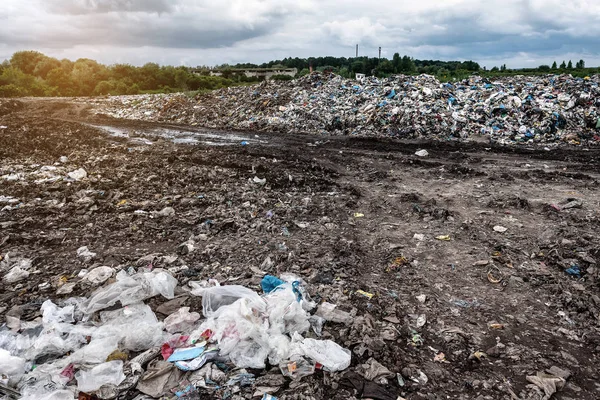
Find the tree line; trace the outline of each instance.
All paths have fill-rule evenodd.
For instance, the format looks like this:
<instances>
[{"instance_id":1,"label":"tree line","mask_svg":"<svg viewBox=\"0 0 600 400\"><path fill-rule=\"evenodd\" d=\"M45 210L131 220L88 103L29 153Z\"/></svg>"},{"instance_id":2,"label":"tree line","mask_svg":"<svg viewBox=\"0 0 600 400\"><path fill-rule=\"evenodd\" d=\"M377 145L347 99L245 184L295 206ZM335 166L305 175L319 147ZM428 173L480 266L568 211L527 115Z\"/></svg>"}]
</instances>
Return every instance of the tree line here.
<instances>
[{"instance_id":1,"label":"tree line","mask_svg":"<svg viewBox=\"0 0 600 400\"><path fill-rule=\"evenodd\" d=\"M579 60L574 67L572 61L542 65L536 68L511 69L504 65L488 70L473 61L418 60L396 52L391 59L371 57L334 57L286 58L261 64L241 63L233 65L225 64L215 67L160 66L155 63L148 63L140 67L125 64L103 65L93 60L84 58L73 61L53 58L36 51L19 51L0 65L0 97L35 96L69 96L114 95L148 93L163 93L187 91L202 91L257 82L259 78L248 78L237 69L258 68L297 68L299 76L307 75L311 70L333 72L347 78L354 78L357 73L384 77L394 74L428 74L437 76L441 80L456 80L465 78L475 73L485 76L496 76L521 74L530 75L550 73L568 73L580 77L600 72L597 68L586 68L584 60ZM222 72L222 76L211 76L211 71L217 69ZM291 79L287 76L275 76L274 79Z\"/></svg>"},{"instance_id":2,"label":"tree line","mask_svg":"<svg viewBox=\"0 0 600 400\"><path fill-rule=\"evenodd\" d=\"M68 96L113 95L149 93L163 93L187 91L210 90L240 84L245 77L229 77L205 76L193 73L189 67L160 66L154 63L148 63L140 67L124 64L106 66L93 60L84 58L72 61L66 59L60 60L45 55L36 51L19 51L0 65L0 97L35 96Z\"/></svg>"}]
</instances>

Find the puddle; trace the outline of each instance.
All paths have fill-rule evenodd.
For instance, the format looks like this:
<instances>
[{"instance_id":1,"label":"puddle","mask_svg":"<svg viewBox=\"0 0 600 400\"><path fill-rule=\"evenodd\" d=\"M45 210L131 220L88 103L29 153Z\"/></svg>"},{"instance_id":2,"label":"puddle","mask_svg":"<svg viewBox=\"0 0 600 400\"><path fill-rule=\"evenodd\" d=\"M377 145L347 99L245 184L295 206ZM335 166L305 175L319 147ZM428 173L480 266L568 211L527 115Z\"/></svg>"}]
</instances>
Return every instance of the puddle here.
<instances>
[{"instance_id":1,"label":"puddle","mask_svg":"<svg viewBox=\"0 0 600 400\"><path fill-rule=\"evenodd\" d=\"M134 141L141 142L145 144L153 144L145 137L155 138L160 137L171 141L176 144L181 144L194 145L201 144L211 146L225 146L247 144L266 144L268 141L253 137L242 135L223 132L202 132L179 130L160 128L152 128L144 131L121 128L103 125L90 125L91 126L103 130L113 137L122 137L129 138Z\"/></svg>"}]
</instances>

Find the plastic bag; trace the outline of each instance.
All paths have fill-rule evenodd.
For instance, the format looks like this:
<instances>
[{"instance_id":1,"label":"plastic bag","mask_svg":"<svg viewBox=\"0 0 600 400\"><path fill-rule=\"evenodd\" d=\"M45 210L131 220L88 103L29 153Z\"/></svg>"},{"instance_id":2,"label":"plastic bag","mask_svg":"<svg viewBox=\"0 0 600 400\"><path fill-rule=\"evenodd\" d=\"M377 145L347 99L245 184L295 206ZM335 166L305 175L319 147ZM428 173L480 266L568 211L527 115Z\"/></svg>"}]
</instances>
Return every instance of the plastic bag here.
<instances>
[{"instance_id":1,"label":"plastic bag","mask_svg":"<svg viewBox=\"0 0 600 400\"><path fill-rule=\"evenodd\" d=\"M232 362L239 368L248 368L262 369L266 368L265 361L269 353L270 348L269 347L250 340L239 341L238 345L229 352L229 356Z\"/></svg>"},{"instance_id":2,"label":"plastic bag","mask_svg":"<svg viewBox=\"0 0 600 400\"><path fill-rule=\"evenodd\" d=\"M101 266L93 269L85 275L84 280L85 281L89 282L94 285L100 285L106 281L112 276L115 271L113 268L106 266Z\"/></svg>"},{"instance_id":3,"label":"plastic bag","mask_svg":"<svg viewBox=\"0 0 600 400\"><path fill-rule=\"evenodd\" d=\"M77 350L69 357L69 361L73 363L81 363L90 365L103 363L111 353L118 349L119 338L114 336L110 337L100 338L93 338L90 343Z\"/></svg>"},{"instance_id":4,"label":"plastic bag","mask_svg":"<svg viewBox=\"0 0 600 400\"><path fill-rule=\"evenodd\" d=\"M277 333L287 333L291 334L295 332L302 333L306 331L310 328L309 315L303 308L302 301L298 301L298 296L292 283L285 283L264 297L267 304L267 312L269 316L270 332Z\"/></svg>"},{"instance_id":5,"label":"plastic bag","mask_svg":"<svg viewBox=\"0 0 600 400\"><path fill-rule=\"evenodd\" d=\"M75 306L71 305L61 308L60 308L50 300L46 300L42 305L40 310L42 311L43 321L44 325L45 324L71 323L75 322L74 317Z\"/></svg>"},{"instance_id":6,"label":"plastic bag","mask_svg":"<svg viewBox=\"0 0 600 400\"><path fill-rule=\"evenodd\" d=\"M151 308L147 305L142 303L128 305L118 310L103 312L100 313L100 318L103 324L92 333L92 338L109 337L114 337L120 342L123 349L134 351L142 351L161 344L164 338L163 325L157 318Z\"/></svg>"},{"instance_id":7,"label":"plastic bag","mask_svg":"<svg viewBox=\"0 0 600 400\"><path fill-rule=\"evenodd\" d=\"M264 365L264 361L269 351L269 337L262 313L251 307L249 302L246 298L242 298L227 306L220 307L213 315L200 325L196 331L190 335L190 339L198 337L209 328L213 332L212 339L218 342L221 355L228 355L233 352L235 352L234 358L241 360L243 357L239 352L239 348L251 349L251 343L256 343L267 350L259 352L255 349L252 349L255 359L250 361L244 360L243 365L247 367L251 364L255 368L262 368L257 365ZM235 366L243 368L242 364Z\"/></svg>"},{"instance_id":8,"label":"plastic bag","mask_svg":"<svg viewBox=\"0 0 600 400\"><path fill-rule=\"evenodd\" d=\"M17 383L25 373L25 362L26 362L23 358L12 356L9 351L0 348L0 375L4 375L8 376L9 380L9 384L13 385Z\"/></svg>"},{"instance_id":9,"label":"plastic bag","mask_svg":"<svg viewBox=\"0 0 600 400\"><path fill-rule=\"evenodd\" d=\"M330 340L318 340L307 338L299 344L300 348L306 356L323 365L324 368L331 372L335 372L343 370L349 367L351 360L351 351L340 346L336 343Z\"/></svg>"},{"instance_id":10,"label":"plastic bag","mask_svg":"<svg viewBox=\"0 0 600 400\"><path fill-rule=\"evenodd\" d=\"M9 273L4 276L3 280L5 283L12 284L27 278L29 276L29 272L24 269L22 269L18 266L14 266L9 272Z\"/></svg>"},{"instance_id":11,"label":"plastic bag","mask_svg":"<svg viewBox=\"0 0 600 400\"><path fill-rule=\"evenodd\" d=\"M41 396L37 395L27 396L22 397L21 400L73 400L75 397L74 393L68 390L58 390L51 393Z\"/></svg>"},{"instance_id":12,"label":"plastic bag","mask_svg":"<svg viewBox=\"0 0 600 400\"><path fill-rule=\"evenodd\" d=\"M177 284L177 280L171 275L163 270L157 269L149 273L140 273L130 276L124 271L120 271L116 277L117 281L107 287L100 288L93 293L86 305L84 312L88 314L110 307L120 301L122 305L127 305L139 302L155 296L159 294L168 299L174 298L174 290Z\"/></svg>"},{"instance_id":13,"label":"plastic bag","mask_svg":"<svg viewBox=\"0 0 600 400\"><path fill-rule=\"evenodd\" d=\"M279 286L285 283L284 282L284 281L274 276L269 275L265 275L261 281L261 287L264 293L269 293L271 292Z\"/></svg>"},{"instance_id":14,"label":"plastic bag","mask_svg":"<svg viewBox=\"0 0 600 400\"><path fill-rule=\"evenodd\" d=\"M217 310L223 306L231 305L239 299L246 299L252 307L260 308L264 306L264 301L257 293L250 289L240 285L232 285L220 286L218 282L212 281L216 286L203 287L201 283L195 282L189 282L193 288L190 293L196 296L202 296L203 313L205 317L211 317Z\"/></svg>"},{"instance_id":15,"label":"plastic bag","mask_svg":"<svg viewBox=\"0 0 600 400\"><path fill-rule=\"evenodd\" d=\"M78 390L84 392L92 392L99 389L102 386L108 384L117 386L126 379L123 370L123 362L119 360L120 361L112 361L101 364L88 371L78 371L75 375L78 385Z\"/></svg>"},{"instance_id":16,"label":"plastic bag","mask_svg":"<svg viewBox=\"0 0 600 400\"><path fill-rule=\"evenodd\" d=\"M316 315L321 317L328 321L336 323L343 323L348 325L353 322L353 318L350 313L340 310L336 309L336 305L326 302L322 302L319 306L317 310Z\"/></svg>"},{"instance_id":17,"label":"plastic bag","mask_svg":"<svg viewBox=\"0 0 600 400\"><path fill-rule=\"evenodd\" d=\"M164 320L165 330L170 333L185 332L191 330L194 326L196 321L200 319L199 313L195 312L189 313L190 307L182 307L176 312L170 315Z\"/></svg>"}]
</instances>

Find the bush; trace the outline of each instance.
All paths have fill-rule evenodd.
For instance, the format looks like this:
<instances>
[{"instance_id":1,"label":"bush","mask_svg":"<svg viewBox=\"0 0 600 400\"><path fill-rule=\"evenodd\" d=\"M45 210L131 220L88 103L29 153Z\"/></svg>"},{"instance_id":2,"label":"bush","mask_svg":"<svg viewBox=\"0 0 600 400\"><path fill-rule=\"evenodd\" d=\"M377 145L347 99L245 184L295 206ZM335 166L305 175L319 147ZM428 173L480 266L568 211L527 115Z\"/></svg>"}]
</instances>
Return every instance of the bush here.
<instances>
[{"instance_id":1,"label":"bush","mask_svg":"<svg viewBox=\"0 0 600 400\"><path fill-rule=\"evenodd\" d=\"M0 97L21 97L26 95L26 94L23 89L19 87L14 84L7 84L9 85L4 85L0 86Z\"/></svg>"}]
</instances>

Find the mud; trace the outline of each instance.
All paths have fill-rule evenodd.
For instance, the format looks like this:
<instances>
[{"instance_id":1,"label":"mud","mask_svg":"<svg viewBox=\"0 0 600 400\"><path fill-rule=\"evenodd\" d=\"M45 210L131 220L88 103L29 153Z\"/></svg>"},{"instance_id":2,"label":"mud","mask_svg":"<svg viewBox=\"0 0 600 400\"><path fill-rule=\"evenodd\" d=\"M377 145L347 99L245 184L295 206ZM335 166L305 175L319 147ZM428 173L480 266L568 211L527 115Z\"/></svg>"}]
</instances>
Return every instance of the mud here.
<instances>
[{"instance_id":1,"label":"mud","mask_svg":"<svg viewBox=\"0 0 600 400\"><path fill-rule=\"evenodd\" d=\"M147 254L179 256L171 266L188 265L178 281L212 278L256 287L258 280L250 271L253 266L275 275L290 271L310 282L312 297L330 301L347 311L356 310L356 324L325 324L324 335L353 350L352 371L372 357L405 380L402 387L397 378L389 379L385 390L408 399L540 399L544 397L525 378L555 366L572 372L564 388L554 395L555 399L596 399L600 397L600 341L599 206L600 153L599 149L503 147L480 143L402 141L264 133L220 132L193 127L117 120L90 114L82 103L25 100L0 104L0 176L21 175L21 180L0 179L0 195L19 199L19 206L0 204L0 257L33 259L34 274L18 284L0 283L0 322L14 305L28 305L37 310L44 300L90 294L80 287L70 295L54 294L61 284L94 265L133 266ZM339 379L320 372L276 393L279 398L360 398L360 394ZM63 174L84 167L89 178L79 181L52 180L38 183L40 166L56 166ZM88 246L98 256L89 264L75 256L80 246ZM179 246L192 236L199 238L197 251L183 255ZM166 207L174 207L175 216L150 217ZM581 268L580 278L564 272L575 263ZM571 198L581 201L581 207L561 209ZM427 383L416 382L419 370L428 377ZM267 179L264 187L251 182L254 177ZM429 157L413 155L419 149L427 149ZM375 295L370 299L358 293L358 289ZM38 287L48 281L50 290ZM494 226L508 228L501 234Z\"/></svg>"}]
</instances>

